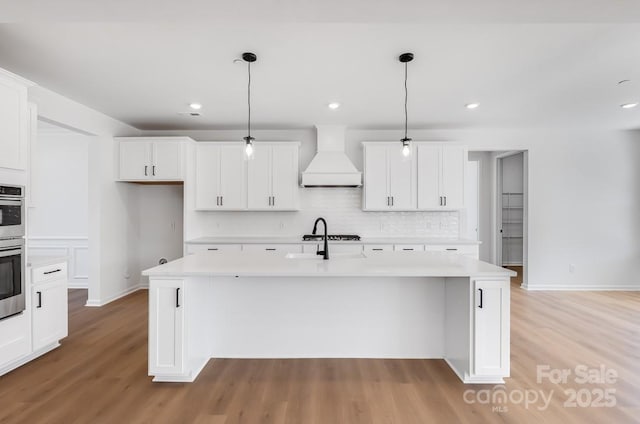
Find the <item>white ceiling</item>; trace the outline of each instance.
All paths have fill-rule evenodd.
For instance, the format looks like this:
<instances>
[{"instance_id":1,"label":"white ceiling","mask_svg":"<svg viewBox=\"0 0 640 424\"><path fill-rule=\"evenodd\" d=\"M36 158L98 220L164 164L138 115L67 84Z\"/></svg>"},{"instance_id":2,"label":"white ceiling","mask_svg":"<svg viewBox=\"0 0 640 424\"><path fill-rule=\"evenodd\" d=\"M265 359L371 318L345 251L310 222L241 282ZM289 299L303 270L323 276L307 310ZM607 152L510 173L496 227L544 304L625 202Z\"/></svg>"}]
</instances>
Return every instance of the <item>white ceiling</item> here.
<instances>
[{"instance_id":1,"label":"white ceiling","mask_svg":"<svg viewBox=\"0 0 640 424\"><path fill-rule=\"evenodd\" d=\"M200 3L196 21L149 22L171 9L179 19L186 13L171 1L150 10L143 22L57 23L43 22L0 24L0 66L64 95L142 129L206 129L243 128L246 120L246 65L232 63L243 51L254 51L259 57L253 68L253 119L255 128L298 128L320 123L342 123L354 127L395 129L402 127L403 67L397 60L398 53L411 50L417 57L409 66L409 116L411 128L548 126L640 128L640 109L622 110L619 104L640 99L640 24L622 22L640 18L639 8L626 1L615 2L620 7L598 10L596 0L575 0L527 2L528 7L506 7L505 1L456 1L450 10L442 7L445 2L419 2L423 5L441 5L429 11L412 1L405 1L402 16L395 11L400 3L375 2L356 16L352 7L336 7L337 1L314 2L272 1L270 10L262 2L250 19L263 12L264 20L242 23L236 15L252 3L239 1L237 9L218 9L193 0L187 3ZM51 20L66 12L68 19L97 19L96 8L84 7L85 1L56 1L57 9L49 11ZM18 8L43 14L34 1L0 2L0 10L12 12L0 16L0 21L21 17ZM124 1L112 1L113 7L103 10L103 20L124 18ZM204 104L201 118L179 115L192 100ZM598 11L600 23L526 23L522 21L569 20L570 5L572 21L592 20ZM141 20L143 0L135 0L125 16ZM325 105L334 99L344 105L332 112ZM352 18L353 23L305 22L329 20L333 15L335 21ZM471 112L463 104L476 100L481 107ZM464 19L472 20L469 10L478 11L480 17L463 24ZM291 4L289 14L274 13ZM617 81L629 78L632 82L618 86ZM454 20L451 10L464 12ZM499 19L518 23L488 23ZM407 24L392 23L405 16ZM73 13L63 5L77 5Z\"/></svg>"}]
</instances>

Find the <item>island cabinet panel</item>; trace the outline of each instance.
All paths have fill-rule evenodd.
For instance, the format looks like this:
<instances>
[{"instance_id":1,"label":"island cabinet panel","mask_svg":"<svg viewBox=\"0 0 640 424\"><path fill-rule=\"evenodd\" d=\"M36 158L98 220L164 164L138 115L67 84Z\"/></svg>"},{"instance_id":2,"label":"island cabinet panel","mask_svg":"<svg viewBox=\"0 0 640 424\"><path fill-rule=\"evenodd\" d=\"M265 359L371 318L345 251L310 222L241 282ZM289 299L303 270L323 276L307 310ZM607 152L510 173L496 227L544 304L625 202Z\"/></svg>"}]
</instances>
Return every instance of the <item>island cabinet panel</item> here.
<instances>
[{"instance_id":1,"label":"island cabinet panel","mask_svg":"<svg viewBox=\"0 0 640 424\"><path fill-rule=\"evenodd\" d=\"M464 208L464 189L465 167L467 159L467 147L459 145L450 145L430 143L416 143L417 147L417 206L419 210L454 210Z\"/></svg>"},{"instance_id":2,"label":"island cabinet panel","mask_svg":"<svg viewBox=\"0 0 640 424\"><path fill-rule=\"evenodd\" d=\"M403 156L399 143L375 143L365 143L364 152L364 175L363 210L377 211L416 210L415 193L415 178L414 174L415 165L412 157L407 158Z\"/></svg>"},{"instance_id":3,"label":"island cabinet panel","mask_svg":"<svg viewBox=\"0 0 640 424\"><path fill-rule=\"evenodd\" d=\"M183 280L157 280L150 286L149 301L150 318L149 325L149 374L176 375L184 374L186 367L186 351L185 308L184 300L185 296L185 285Z\"/></svg>"},{"instance_id":4,"label":"island cabinet panel","mask_svg":"<svg viewBox=\"0 0 640 424\"><path fill-rule=\"evenodd\" d=\"M248 210L299 210L298 199L298 143L256 143L253 160L248 161Z\"/></svg>"},{"instance_id":5,"label":"island cabinet panel","mask_svg":"<svg viewBox=\"0 0 640 424\"><path fill-rule=\"evenodd\" d=\"M474 280L473 284L474 290L473 325L473 372L477 377L488 376L509 376L509 333L510 329L509 322L510 311L509 298L509 280Z\"/></svg>"},{"instance_id":6,"label":"island cabinet panel","mask_svg":"<svg viewBox=\"0 0 640 424\"><path fill-rule=\"evenodd\" d=\"M176 182L184 180L183 152L186 141L192 140L185 137L120 137L115 139L119 141L119 180L124 181L145 183L143 182Z\"/></svg>"},{"instance_id":7,"label":"island cabinet panel","mask_svg":"<svg viewBox=\"0 0 640 424\"><path fill-rule=\"evenodd\" d=\"M196 210L246 210L246 176L243 144L239 143L217 143L201 142L196 145L195 201Z\"/></svg>"}]
</instances>

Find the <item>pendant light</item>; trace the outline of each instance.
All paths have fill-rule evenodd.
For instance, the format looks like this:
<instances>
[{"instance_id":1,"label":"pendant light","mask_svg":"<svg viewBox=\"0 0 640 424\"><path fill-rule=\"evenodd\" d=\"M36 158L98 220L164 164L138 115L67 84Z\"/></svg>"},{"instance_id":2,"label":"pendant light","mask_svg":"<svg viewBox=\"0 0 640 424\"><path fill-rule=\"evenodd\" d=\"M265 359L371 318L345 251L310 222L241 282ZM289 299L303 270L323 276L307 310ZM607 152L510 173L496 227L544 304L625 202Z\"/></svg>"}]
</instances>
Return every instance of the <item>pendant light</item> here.
<instances>
[{"instance_id":1,"label":"pendant light","mask_svg":"<svg viewBox=\"0 0 640 424\"><path fill-rule=\"evenodd\" d=\"M248 75L247 96L248 113L247 130L247 136L242 139L245 141L245 155L246 159L252 159L254 154L254 143L255 138L251 136L251 64L257 60L257 56L253 53L249 52L242 53L242 58L247 64Z\"/></svg>"},{"instance_id":2,"label":"pendant light","mask_svg":"<svg viewBox=\"0 0 640 424\"><path fill-rule=\"evenodd\" d=\"M407 106L408 102L408 90L407 85L408 67L408 63L412 61L414 57L413 53L404 53L399 56L399 61L404 64L405 68L404 83L405 98L404 103L405 125L404 126L404 136L401 140L402 146L402 155L406 158L410 158L412 150L411 147L411 143L412 139L408 137L407 133L408 123L408 110Z\"/></svg>"}]
</instances>

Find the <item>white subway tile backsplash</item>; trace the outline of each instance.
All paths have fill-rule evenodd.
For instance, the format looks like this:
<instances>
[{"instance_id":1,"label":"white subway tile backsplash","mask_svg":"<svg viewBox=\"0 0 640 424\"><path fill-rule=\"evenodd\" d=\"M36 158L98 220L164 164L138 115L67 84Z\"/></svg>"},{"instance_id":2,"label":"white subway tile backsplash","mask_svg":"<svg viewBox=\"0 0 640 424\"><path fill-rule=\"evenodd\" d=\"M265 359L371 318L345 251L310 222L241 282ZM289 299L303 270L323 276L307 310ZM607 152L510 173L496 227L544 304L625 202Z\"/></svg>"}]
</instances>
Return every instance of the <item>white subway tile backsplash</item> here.
<instances>
[{"instance_id":1,"label":"white subway tile backsplash","mask_svg":"<svg viewBox=\"0 0 640 424\"><path fill-rule=\"evenodd\" d=\"M297 212L195 212L199 227L198 236L231 235L240 236L263 235L298 235L310 232L315 219L321 215L327 220L330 233L357 234L370 237L383 236L412 236L430 238L459 238L459 215L458 211L448 212L365 212L361 210L362 188L308 188L300 190L300 200L301 210Z\"/></svg>"}]
</instances>

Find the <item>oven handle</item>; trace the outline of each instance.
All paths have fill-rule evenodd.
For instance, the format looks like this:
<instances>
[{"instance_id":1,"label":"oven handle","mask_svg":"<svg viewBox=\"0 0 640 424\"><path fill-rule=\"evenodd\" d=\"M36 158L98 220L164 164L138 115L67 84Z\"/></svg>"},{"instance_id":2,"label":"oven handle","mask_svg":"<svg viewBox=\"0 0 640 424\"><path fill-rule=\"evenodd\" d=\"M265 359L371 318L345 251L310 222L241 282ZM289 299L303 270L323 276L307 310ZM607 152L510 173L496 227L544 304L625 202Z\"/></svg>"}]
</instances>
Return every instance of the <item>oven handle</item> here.
<instances>
[{"instance_id":1,"label":"oven handle","mask_svg":"<svg viewBox=\"0 0 640 424\"><path fill-rule=\"evenodd\" d=\"M17 206L22 206L23 202L23 200L22 199L4 198L0 197L0 205Z\"/></svg>"},{"instance_id":2,"label":"oven handle","mask_svg":"<svg viewBox=\"0 0 640 424\"><path fill-rule=\"evenodd\" d=\"M16 248L17 247L12 247L10 248L5 248L7 249L0 248L0 257L5 257L10 256L19 255L23 254L23 249L22 247Z\"/></svg>"}]
</instances>

